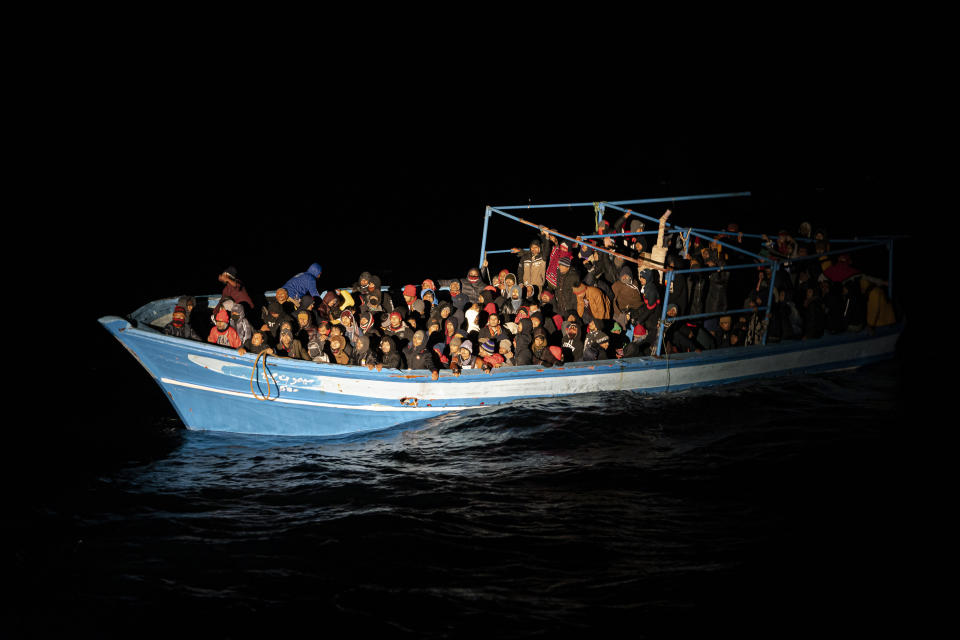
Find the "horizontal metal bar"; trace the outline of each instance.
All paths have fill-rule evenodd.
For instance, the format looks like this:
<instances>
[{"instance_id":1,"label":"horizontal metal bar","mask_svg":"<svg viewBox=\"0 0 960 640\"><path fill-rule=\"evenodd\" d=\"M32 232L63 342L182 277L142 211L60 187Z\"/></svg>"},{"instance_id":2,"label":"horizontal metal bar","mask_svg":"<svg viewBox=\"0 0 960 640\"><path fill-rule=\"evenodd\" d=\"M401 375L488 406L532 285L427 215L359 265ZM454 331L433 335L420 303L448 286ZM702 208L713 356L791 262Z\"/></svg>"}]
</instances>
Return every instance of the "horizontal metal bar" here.
<instances>
[{"instance_id":1,"label":"horizontal metal bar","mask_svg":"<svg viewBox=\"0 0 960 640\"><path fill-rule=\"evenodd\" d=\"M682 316L678 316L672 319L674 322L684 320L729 315L736 315L746 313L752 313L755 311L764 311L769 308L765 306L761 306L754 308L745 308L741 309L727 310L720 312L715 312Z\"/></svg>"},{"instance_id":2,"label":"horizontal metal bar","mask_svg":"<svg viewBox=\"0 0 960 640\"><path fill-rule=\"evenodd\" d=\"M672 202L696 200L752 196L751 192L732 192L726 193L685 196L664 197L606 202L602 202L605 206ZM579 203L572 203L529 205L498 206L492 208L502 210L508 210L542 208L583 207L593 207L599 203L591 202L583 202Z\"/></svg>"}]
</instances>

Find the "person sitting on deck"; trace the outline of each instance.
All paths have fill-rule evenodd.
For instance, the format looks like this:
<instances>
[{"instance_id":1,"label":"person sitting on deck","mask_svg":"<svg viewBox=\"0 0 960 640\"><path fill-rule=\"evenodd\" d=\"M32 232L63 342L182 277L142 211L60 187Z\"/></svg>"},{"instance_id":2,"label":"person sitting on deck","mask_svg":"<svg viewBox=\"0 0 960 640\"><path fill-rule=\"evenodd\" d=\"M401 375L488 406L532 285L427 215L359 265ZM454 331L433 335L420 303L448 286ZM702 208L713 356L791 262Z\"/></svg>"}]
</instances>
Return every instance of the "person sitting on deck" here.
<instances>
[{"instance_id":1,"label":"person sitting on deck","mask_svg":"<svg viewBox=\"0 0 960 640\"><path fill-rule=\"evenodd\" d=\"M292 323L286 322L280 326L280 336L275 348L276 357L287 358L302 360L311 360L310 355L302 343L294 338Z\"/></svg>"},{"instance_id":2,"label":"person sitting on deck","mask_svg":"<svg viewBox=\"0 0 960 640\"><path fill-rule=\"evenodd\" d=\"M242 356L247 353L258 354L265 352L272 355L274 351L270 346L268 338L268 332L260 331L253 332L248 340L244 342L242 346L237 349L238 354Z\"/></svg>"},{"instance_id":3,"label":"person sitting on deck","mask_svg":"<svg viewBox=\"0 0 960 640\"><path fill-rule=\"evenodd\" d=\"M261 311L262 324L260 328L261 331L269 331L274 340L278 339L280 325L284 322L294 322L293 318L285 312L283 305L278 299L274 299L267 304Z\"/></svg>"},{"instance_id":4,"label":"person sitting on deck","mask_svg":"<svg viewBox=\"0 0 960 640\"><path fill-rule=\"evenodd\" d=\"M358 366L365 366L370 370L377 369L378 371L382 369L382 364L380 363L375 350L372 348L370 339L367 335L362 335L357 338L351 356L350 364Z\"/></svg>"},{"instance_id":5,"label":"person sitting on deck","mask_svg":"<svg viewBox=\"0 0 960 640\"><path fill-rule=\"evenodd\" d=\"M344 365L350 364L352 349L347 343L346 337L339 333L332 333L329 342L331 361L333 363Z\"/></svg>"},{"instance_id":6,"label":"person sitting on deck","mask_svg":"<svg viewBox=\"0 0 960 640\"><path fill-rule=\"evenodd\" d=\"M403 369L402 353L397 348L395 340L392 335L387 334L383 336L380 342L380 361L385 368L390 368Z\"/></svg>"},{"instance_id":7,"label":"person sitting on deck","mask_svg":"<svg viewBox=\"0 0 960 640\"><path fill-rule=\"evenodd\" d=\"M480 346L481 369L486 373L491 373L493 369L504 366L505 358L499 352L496 342L490 338L482 342Z\"/></svg>"},{"instance_id":8,"label":"person sitting on deck","mask_svg":"<svg viewBox=\"0 0 960 640\"><path fill-rule=\"evenodd\" d=\"M187 321L187 310L179 304L175 305L171 321L164 327L163 331L165 335L199 341L201 341L200 337Z\"/></svg>"},{"instance_id":9,"label":"person sitting on deck","mask_svg":"<svg viewBox=\"0 0 960 640\"><path fill-rule=\"evenodd\" d=\"M546 367L551 367L562 363L562 353L559 347L553 347L549 346L546 332L541 328L533 330L533 341L530 350L532 355L531 364Z\"/></svg>"},{"instance_id":10,"label":"person sitting on deck","mask_svg":"<svg viewBox=\"0 0 960 640\"><path fill-rule=\"evenodd\" d=\"M561 331L563 338L561 346L563 354L563 358L565 362L577 362L583 360L584 342L580 335L581 331L579 323L575 321L564 321Z\"/></svg>"},{"instance_id":11,"label":"person sitting on deck","mask_svg":"<svg viewBox=\"0 0 960 640\"><path fill-rule=\"evenodd\" d=\"M230 325L236 329L242 344L249 340L254 331L253 326L246 318L245 305L228 300L224 300L223 307L230 313Z\"/></svg>"},{"instance_id":12,"label":"person sitting on deck","mask_svg":"<svg viewBox=\"0 0 960 640\"><path fill-rule=\"evenodd\" d=\"M417 370L422 369L431 370L431 380L437 380L439 375L439 369L434 361L432 349L428 348L426 341L426 335L423 330L419 330L414 333L409 346L404 351L407 368Z\"/></svg>"},{"instance_id":13,"label":"person sitting on deck","mask_svg":"<svg viewBox=\"0 0 960 640\"><path fill-rule=\"evenodd\" d=\"M472 350L473 346L471 340L463 340L458 348L455 356L451 356L450 368L455 376L459 376L463 369L468 369L479 368Z\"/></svg>"},{"instance_id":14,"label":"person sitting on deck","mask_svg":"<svg viewBox=\"0 0 960 640\"><path fill-rule=\"evenodd\" d=\"M226 309L222 308L217 313L215 317L216 324L211 330L206 342L229 347L233 349L237 349L243 345L236 330L229 324L230 316Z\"/></svg>"}]
</instances>

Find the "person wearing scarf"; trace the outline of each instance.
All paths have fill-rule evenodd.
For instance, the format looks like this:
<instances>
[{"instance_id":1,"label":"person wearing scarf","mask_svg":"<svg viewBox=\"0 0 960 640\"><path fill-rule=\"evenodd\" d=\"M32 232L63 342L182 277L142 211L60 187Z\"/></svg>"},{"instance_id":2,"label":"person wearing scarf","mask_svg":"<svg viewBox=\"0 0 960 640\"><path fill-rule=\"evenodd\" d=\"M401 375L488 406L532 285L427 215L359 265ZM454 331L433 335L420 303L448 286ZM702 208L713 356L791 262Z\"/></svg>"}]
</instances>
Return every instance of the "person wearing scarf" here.
<instances>
[{"instance_id":1,"label":"person wearing scarf","mask_svg":"<svg viewBox=\"0 0 960 640\"><path fill-rule=\"evenodd\" d=\"M187 309L179 304L175 306L171 322L164 327L164 334L170 336L188 339L192 340L201 341L200 337L187 321Z\"/></svg>"},{"instance_id":2,"label":"person wearing scarf","mask_svg":"<svg viewBox=\"0 0 960 640\"><path fill-rule=\"evenodd\" d=\"M356 345L357 339L363 335L363 331L356 320L353 311L347 309L342 311L340 315L341 327L343 327L345 336L350 343Z\"/></svg>"}]
</instances>

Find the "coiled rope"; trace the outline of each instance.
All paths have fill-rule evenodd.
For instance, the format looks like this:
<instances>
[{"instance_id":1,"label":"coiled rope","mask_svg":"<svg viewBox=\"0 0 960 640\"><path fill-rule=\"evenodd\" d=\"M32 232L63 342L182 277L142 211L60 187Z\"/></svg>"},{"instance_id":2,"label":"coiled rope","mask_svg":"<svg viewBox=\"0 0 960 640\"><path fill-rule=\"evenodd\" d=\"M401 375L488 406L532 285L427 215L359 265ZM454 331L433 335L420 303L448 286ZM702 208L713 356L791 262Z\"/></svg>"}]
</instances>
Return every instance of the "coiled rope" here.
<instances>
[{"instance_id":1,"label":"coiled rope","mask_svg":"<svg viewBox=\"0 0 960 640\"><path fill-rule=\"evenodd\" d=\"M258 354L251 374L250 383L251 392L254 397L259 400L264 401L270 399L270 386L268 376L273 379L274 384L279 388L276 380L266 367L268 354L265 349ZM262 356L263 360L263 369L264 377L267 383L267 391L266 395L260 395L254 388L254 378L257 377L257 382L259 387L259 376L257 376L257 370Z\"/></svg>"}]
</instances>

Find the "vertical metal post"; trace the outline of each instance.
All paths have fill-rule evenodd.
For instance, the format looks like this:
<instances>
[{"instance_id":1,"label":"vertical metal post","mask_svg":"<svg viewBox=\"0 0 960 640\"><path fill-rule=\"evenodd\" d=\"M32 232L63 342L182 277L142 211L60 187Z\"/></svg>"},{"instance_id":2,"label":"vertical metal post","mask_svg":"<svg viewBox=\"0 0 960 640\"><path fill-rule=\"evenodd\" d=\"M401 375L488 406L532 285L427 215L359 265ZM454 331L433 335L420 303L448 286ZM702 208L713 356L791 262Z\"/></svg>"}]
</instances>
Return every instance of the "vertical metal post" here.
<instances>
[{"instance_id":1,"label":"vertical metal post","mask_svg":"<svg viewBox=\"0 0 960 640\"><path fill-rule=\"evenodd\" d=\"M692 228L688 228L684 243L684 255L687 256L689 255L689 245L692 234Z\"/></svg>"},{"instance_id":2,"label":"vertical metal post","mask_svg":"<svg viewBox=\"0 0 960 640\"><path fill-rule=\"evenodd\" d=\"M775 288L774 283L775 283L779 265L779 261L773 261L771 269L771 278L769 288L767 304L766 317L767 321L765 325L761 343L766 346L766 344L772 307L773 297Z\"/></svg>"},{"instance_id":3,"label":"vertical metal post","mask_svg":"<svg viewBox=\"0 0 960 640\"><path fill-rule=\"evenodd\" d=\"M656 354L658 356L662 355L663 345L663 339L665 331L665 319L670 296L670 291L674 275L673 271L667 271L666 275L665 292L662 309L660 323L658 329L658 340Z\"/></svg>"},{"instance_id":4,"label":"vertical metal post","mask_svg":"<svg viewBox=\"0 0 960 640\"><path fill-rule=\"evenodd\" d=\"M485 212L482 241L481 245L480 258L478 264L478 268L482 267L485 256L487 236L489 220L491 216L491 208L487 205Z\"/></svg>"}]
</instances>

